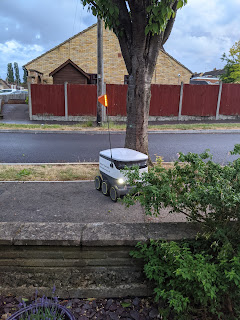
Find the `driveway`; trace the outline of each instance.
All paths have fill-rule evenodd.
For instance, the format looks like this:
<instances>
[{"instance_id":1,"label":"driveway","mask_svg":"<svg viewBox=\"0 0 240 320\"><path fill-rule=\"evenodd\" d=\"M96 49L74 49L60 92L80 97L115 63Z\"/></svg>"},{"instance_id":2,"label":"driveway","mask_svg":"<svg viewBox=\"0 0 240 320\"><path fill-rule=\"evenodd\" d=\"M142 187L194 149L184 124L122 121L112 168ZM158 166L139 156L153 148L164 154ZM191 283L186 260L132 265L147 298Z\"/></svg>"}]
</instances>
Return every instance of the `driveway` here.
<instances>
[{"instance_id":1,"label":"driveway","mask_svg":"<svg viewBox=\"0 0 240 320\"><path fill-rule=\"evenodd\" d=\"M11 123L11 122L15 123L16 121L19 123L29 121L30 124L29 115L28 105L26 104L4 104L2 108L3 121L0 122L6 122Z\"/></svg>"}]
</instances>

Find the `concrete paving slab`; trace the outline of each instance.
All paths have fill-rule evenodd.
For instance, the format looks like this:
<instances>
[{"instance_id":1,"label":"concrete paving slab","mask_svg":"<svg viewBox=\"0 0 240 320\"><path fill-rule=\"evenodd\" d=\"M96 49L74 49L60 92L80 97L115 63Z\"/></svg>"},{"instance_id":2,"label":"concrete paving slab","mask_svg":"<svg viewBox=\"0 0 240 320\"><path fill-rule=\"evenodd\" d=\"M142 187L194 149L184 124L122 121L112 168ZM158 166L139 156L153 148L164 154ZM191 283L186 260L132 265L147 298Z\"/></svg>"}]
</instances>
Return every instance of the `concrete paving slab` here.
<instances>
[{"instance_id":1,"label":"concrete paving slab","mask_svg":"<svg viewBox=\"0 0 240 320\"><path fill-rule=\"evenodd\" d=\"M93 181L80 181L77 182L0 182L0 222L35 222L39 223L50 222L61 223L65 222L74 223L99 223L103 222L110 223L132 223L175 222L186 221L185 216L178 214L169 214L167 209L161 211L161 215L157 217L146 216L142 207L138 204L126 209L124 204L119 202L115 203L111 201L109 197L104 196L101 192L95 190Z\"/></svg>"}]
</instances>

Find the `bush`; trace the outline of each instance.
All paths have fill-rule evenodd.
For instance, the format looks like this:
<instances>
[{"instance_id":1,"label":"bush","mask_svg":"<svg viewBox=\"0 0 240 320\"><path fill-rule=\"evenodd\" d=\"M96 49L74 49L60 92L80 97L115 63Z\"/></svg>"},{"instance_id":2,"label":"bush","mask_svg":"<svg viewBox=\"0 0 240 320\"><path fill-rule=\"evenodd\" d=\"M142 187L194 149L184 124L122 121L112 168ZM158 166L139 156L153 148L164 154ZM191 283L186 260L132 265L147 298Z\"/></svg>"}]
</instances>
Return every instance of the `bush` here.
<instances>
[{"instance_id":1,"label":"bush","mask_svg":"<svg viewBox=\"0 0 240 320\"><path fill-rule=\"evenodd\" d=\"M155 241L151 240L148 245L139 243L137 246L138 251L131 252L131 255L136 258L141 258L145 261L144 271L148 279L154 281L155 285L154 291L156 298L160 303L159 311L163 319L174 319L183 320L192 319L197 316L203 319L240 319L240 309L239 305L240 295L240 247L233 257L231 249L220 245L213 245L212 240L200 239L196 241L183 241L179 243L173 241L169 242L163 241Z\"/></svg>"},{"instance_id":2,"label":"bush","mask_svg":"<svg viewBox=\"0 0 240 320\"><path fill-rule=\"evenodd\" d=\"M170 242L160 241L152 241L148 244L138 244L138 250L132 253L133 257L141 258L145 260L144 272L150 280L154 280L156 299L164 302L165 311L161 312L165 320L172 318L179 319L193 319L193 315L201 313L203 319L228 319L240 319L239 299L240 295L240 241L239 236L240 226L239 222L240 214L240 158L223 166L212 161L210 153L207 151L199 155L192 153L185 154L179 153L179 160L175 162L172 169L162 168L161 161L157 161L157 165L141 176L138 169L129 170L125 173L129 182L133 187L132 192L125 197L124 202L129 206L139 201L149 215L160 214L162 208L169 208L170 212L183 213L189 221L200 224L202 232L195 241ZM236 145L231 154L239 154L240 145Z\"/></svg>"},{"instance_id":3,"label":"bush","mask_svg":"<svg viewBox=\"0 0 240 320\"><path fill-rule=\"evenodd\" d=\"M160 213L161 208L170 207L170 212L183 213L187 217L189 221L200 223L204 232L209 236L216 233L227 241L240 232L240 158L229 163L225 166L215 163L211 159L211 155L206 151L200 155L193 153L183 154L179 153L179 161L175 161L173 169L166 169L162 167L161 163L150 169L148 173L145 173L140 176L138 168L131 170L127 170L125 173L129 182L133 187L132 192L125 197L124 202L129 206L133 204L137 201L145 208L146 214L151 215ZM240 150L240 145L236 145L231 154L239 154Z\"/></svg>"},{"instance_id":4,"label":"bush","mask_svg":"<svg viewBox=\"0 0 240 320\"><path fill-rule=\"evenodd\" d=\"M25 103L28 104L29 102L29 97L27 96L25 100Z\"/></svg>"}]
</instances>

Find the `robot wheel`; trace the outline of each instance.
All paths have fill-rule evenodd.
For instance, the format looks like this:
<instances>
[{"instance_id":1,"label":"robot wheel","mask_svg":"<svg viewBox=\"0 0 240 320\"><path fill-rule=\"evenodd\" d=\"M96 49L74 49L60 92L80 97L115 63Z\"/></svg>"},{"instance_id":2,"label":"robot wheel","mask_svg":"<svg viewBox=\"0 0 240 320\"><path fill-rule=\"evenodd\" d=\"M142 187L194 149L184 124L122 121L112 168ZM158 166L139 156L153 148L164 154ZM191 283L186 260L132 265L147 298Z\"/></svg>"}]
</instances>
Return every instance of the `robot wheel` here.
<instances>
[{"instance_id":1,"label":"robot wheel","mask_svg":"<svg viewBox=\"0 0 240 320\"><path fill-rule=\"evenodd\" d=\"M113 186L111 186L110 191L110 197L113 202L116 202L119 196L118 195L117 189Z\"/></svg>"},{"instance_id":2,"label":"robot wheel","mask_svg":"<svg viewBox=\"0 0 240 320\"><path fill-rule=\"evenodd\" d=\"M102 180L101 176L96 176L95 178L95 182L94 180L96 190L100 191L102 188Z\"/></svg>"}]
</instances>

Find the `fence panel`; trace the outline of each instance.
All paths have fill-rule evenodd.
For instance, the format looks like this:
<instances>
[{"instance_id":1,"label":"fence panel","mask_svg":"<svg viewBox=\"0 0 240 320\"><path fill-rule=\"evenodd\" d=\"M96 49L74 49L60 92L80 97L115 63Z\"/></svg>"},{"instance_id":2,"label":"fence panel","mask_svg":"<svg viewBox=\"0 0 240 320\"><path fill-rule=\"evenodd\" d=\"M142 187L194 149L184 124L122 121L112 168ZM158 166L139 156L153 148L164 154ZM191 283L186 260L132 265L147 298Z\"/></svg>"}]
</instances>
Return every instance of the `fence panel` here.
<instances>
[{"instance_id":1,"label":"fence panel","mask_svg":"<svg viewBox=\"0 0 240 320\"><path fill-rule=\"evenodd\" d=\"M216 114L217 102L218 98L219 86L217 85L202 85L184 84L183 94L182 115L195 116L215 116Z\"/></svg>"},{"instance_id":2,"label":"fence panel","mask_svg":"<svg viewBox=\"0 0 240 320\"><path fill-rule=\"evenodd\" d=\"M65 115L64 94L64 86L62 85L56 85L36 84L32 84L31 87L32 110L32 114L34 115L43 114L41 115L63 116Z\"/></svg>"},{"instance_id":3,"label":"fence panel","mask_svg":"<svg viewBox=\"0 0 240 320\"><path fill-rule=\"evenodd\" d=\"M219 85L195 85L185 84L183 91L182 115L197 116L215 116L219 89ZM53 85L31 84L32 112L33 115L42 115L65 116L64 85ZM71 116L96 116L97 86L93 85L68 84L68 114ZM150 116L177 116L178 112L180 95L180 85L152 85L151 90ZM219 114L226 115L240 115L240 84L223 84L222 94ZM109 106L108 111L110 116L126 116L126 107L127 85L119 85L107 84L106 89L109 101Z\"/></svg>"},{"instance_id":4,"label":"fence panel","mask_svg":"<svg viewBox=\"0 0 240 320\"><path fill-rule=\"evenodd\" d=\"M223 115L240 115L240 84L223 84L221 102L220 107L220 111L219 113Z\"/></svg>"},{"instance_id":5,"label":"fence panel","mask_svg":"<svg viewBox=\"0 0 240 320\"><path fill-rule=\"evenodd\" d=\"M106 92L108 96L109 107L108 108L108 112L110 116L126 116L126 107L127 91L128 87L127 85L123 85L107 84L106 87Z\"/></svg>"},{"instance_id":6,"label":"fence panel","mask_svg":"<svg viewBox=\"0 0 240 320\"><path fill-rule=\"evenodd\" d=\"M153 84L151 87L151 91L150 112L150 116L176 116L178 115L178 111L180 95L180 86L178 85L163 85Z\"/></svg>"},{"instance_id":7,"label":"fence panel","mask_svg":"<svg viewBox=\"0 0 240 320\"><path fill-rule=\"evenodd\" d=\"M88 85L72 84L68 84L67 88L68 98L68 115L71 116L96 116L97 100L97 86L95 85Z\"/></svg>"}]
</instances>

